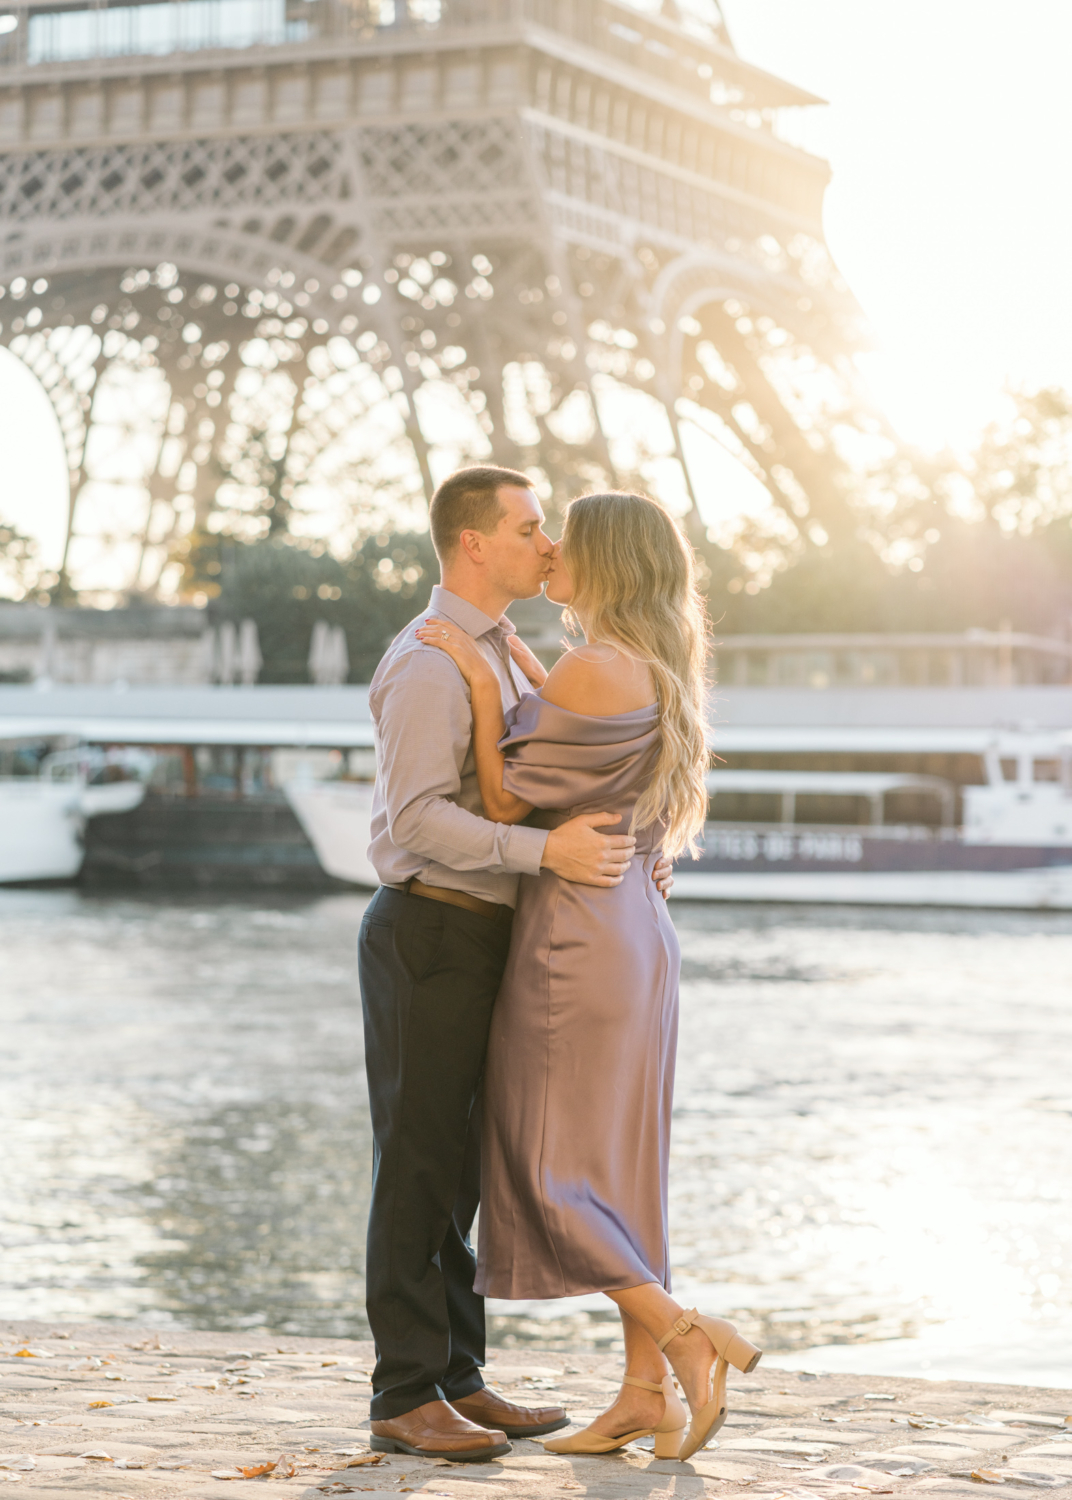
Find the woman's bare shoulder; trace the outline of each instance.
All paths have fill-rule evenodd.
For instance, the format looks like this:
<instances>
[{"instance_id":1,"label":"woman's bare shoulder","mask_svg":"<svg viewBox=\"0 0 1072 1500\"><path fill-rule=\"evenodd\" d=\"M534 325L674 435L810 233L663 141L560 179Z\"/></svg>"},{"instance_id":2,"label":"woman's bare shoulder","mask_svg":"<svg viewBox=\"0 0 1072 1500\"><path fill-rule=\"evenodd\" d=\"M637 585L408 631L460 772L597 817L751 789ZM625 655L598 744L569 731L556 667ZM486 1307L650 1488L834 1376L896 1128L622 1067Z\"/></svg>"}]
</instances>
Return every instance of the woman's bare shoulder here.
<instances>
[{"instance_id":1,"label":"woman's bare shoulder","mask_svg":"<svg viewBox=\"0 0 1072 1500\"><path fill-rule=\"evenodd\" d=\"M648 706L654 699L654 690L647 666L613 647L598 644L582 646L566 652L552 668L540 692L545 700L569 711L599 717L607 717Z\"/></svg>"}]
</instances>

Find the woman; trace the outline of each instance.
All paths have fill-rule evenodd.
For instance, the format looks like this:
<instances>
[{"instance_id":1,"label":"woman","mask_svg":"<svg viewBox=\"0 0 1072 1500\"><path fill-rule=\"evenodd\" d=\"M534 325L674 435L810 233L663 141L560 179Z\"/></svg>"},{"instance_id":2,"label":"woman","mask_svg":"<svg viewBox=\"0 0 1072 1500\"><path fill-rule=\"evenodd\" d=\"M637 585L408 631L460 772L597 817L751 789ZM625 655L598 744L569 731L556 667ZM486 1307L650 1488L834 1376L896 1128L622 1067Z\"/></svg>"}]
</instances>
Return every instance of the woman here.
<instances>
[{"instance_id":1,"label":"woman","mask_svg":"<svg viewBox=\"0 0 1072 1500\"><path fill-rule=\"evenodd\" d=\"M538 825L550 828L580 812L617 811L637 838L637 857L617 888L571 884L548 871L522 878L507 968L493 1016L487 1059L477 1291L500 1298L553 1298L602 1291L618 1305L623 1322L627 1372L616 1402L583 1432L545 1444L554 1452L601 1453L654 1433L656 1456L686 1458L703 1446L725 1421L727 1362L750 1371L761 1355L725 1321L685 1311L668 1295L667 1180L680 958L675 931L650 875L661 849L672 856L693 845L706 811L703 701L706 636L690 550L670 516L653 500L634 494L602 494L573 501L546 595L568 608L587 640L546 671L515 637L510 650L536 688L504 719L498 681L467 635L445 622L430 619L416 634L451 655L471 688L475 761L485 813L494 820L515 824L535 812ZM692 1412L690 1433L667 1363L680 1381Z\"/></svg>"}]
</instances>

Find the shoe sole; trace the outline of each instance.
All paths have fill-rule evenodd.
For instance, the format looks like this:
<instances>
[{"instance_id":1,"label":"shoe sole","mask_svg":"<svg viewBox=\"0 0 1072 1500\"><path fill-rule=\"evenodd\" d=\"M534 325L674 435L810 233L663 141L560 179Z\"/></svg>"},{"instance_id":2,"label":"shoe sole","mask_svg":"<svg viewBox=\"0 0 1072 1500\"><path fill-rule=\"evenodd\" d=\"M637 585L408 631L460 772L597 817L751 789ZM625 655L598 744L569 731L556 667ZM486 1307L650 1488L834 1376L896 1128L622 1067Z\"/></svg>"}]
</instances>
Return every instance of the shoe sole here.
<instances>
[{"instance_id":1,"label":"shoe sole","mask_svg":"<svg viewBox=\"0 0 1072 1500\"><path fill-rule=\"evenodd\" d=\"M553 1422L534 1426L516 1427L500 1425L497 1430L503 1431L508 1438L514 1439L537 1438L561 1430L571 1425L571 1419L567 1416Z\"/></svg>"},{"instance_id":2,"label":"shoe sole","mask_svg":"<svg viewBox=\"0 0 1072 1500\"><path fill-rule=\"evenodd\" d=\"M377 1452L405 1455L430 1459L442 1459L454 1462L483 1462L507 1455L512 1451L509 1442L467 1451L441 1450L417 1447L398 1440L373 1435L370 1439L370 1450Z\"/></svg>"}]
</instances>

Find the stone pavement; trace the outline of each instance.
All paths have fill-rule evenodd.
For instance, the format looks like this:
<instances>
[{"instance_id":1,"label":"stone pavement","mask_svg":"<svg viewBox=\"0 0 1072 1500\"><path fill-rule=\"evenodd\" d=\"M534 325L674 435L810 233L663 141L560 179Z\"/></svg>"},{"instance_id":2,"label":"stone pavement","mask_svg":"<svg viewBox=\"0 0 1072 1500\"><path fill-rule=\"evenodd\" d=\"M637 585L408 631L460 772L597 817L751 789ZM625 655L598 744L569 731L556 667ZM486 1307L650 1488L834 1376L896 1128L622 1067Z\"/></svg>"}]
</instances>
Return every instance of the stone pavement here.
<instances>
[{"instance_id":1,"label":"stone pavement","mask_svg":"<svg viewBox=\"0 0 1072 1500\"><path fill-rule=\"evenodd\" d=\"M765 1500L809 1500L814 1497L979 1493L977 1486L1004 1484L1018 1491L1072 1487L1072 1392L1009 1386L850 1376L814 1376L770 1369L731 1379L730 1416L717 1441L686 1464L656 1460L640 1444L611 1457L569 1459L550 1455L535 1441L515 1442L510 1457L479 1466L370 1455L367 1445L371 1345L345 1340L145 1330L121 1324L0 1323L0 1495L48 1500L82 1495L127 1500L235 1500L245 1495L319 1497L350 1494L376 1500L404 1493L464 1500L590 1497L594 1500L664 1500L748 1492ZM581 1423L606 1404L617 1384L620 1355L513 1349L492 1351L486 1378L507 1396L535 1405L560 1400Z\"/></svg>"}]
</instances>

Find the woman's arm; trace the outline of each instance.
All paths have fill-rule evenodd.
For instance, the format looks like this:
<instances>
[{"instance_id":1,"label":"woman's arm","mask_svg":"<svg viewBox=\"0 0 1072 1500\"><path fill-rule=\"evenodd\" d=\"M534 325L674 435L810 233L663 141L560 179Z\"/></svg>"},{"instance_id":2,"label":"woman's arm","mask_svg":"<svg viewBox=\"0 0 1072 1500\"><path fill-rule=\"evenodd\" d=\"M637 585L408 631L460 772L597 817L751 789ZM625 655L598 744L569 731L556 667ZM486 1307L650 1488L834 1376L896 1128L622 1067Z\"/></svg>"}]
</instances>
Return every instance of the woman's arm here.
<instances>
[{"instance_id":1,"label":"woman's arm","mask_svg":"<svg viewBox=\"0 0 1072 1500\"><path fill-rule=\"evenodd\" d=\"M520 823L532 809L532 804L526 803L504 788L503 781L505 758L498 744L505 732L501 686L489 667L487 674L474 679L470 685L473 720L473 747L481 799L487 816L493 821L508 824Z\"/></svg>"},{"instance_id":2,"label":"woman's arm","mask_svg":"<svg viewBox=\"0 0 1072 1500\"><path fill-rule=\"evenodd\" d=\"M454 660L470 688L473 729L472 741L479 789L486 816L495 823L514 824L521 822L532 809L532 805L523 801L503 788L504 756L497 746L505 731L501 688L495 673L472 639L458 627L433 618L417 629L416 634L422 642L442 650Z\"/></svg>"}]
</instances>

